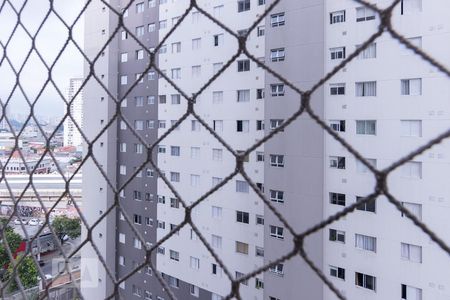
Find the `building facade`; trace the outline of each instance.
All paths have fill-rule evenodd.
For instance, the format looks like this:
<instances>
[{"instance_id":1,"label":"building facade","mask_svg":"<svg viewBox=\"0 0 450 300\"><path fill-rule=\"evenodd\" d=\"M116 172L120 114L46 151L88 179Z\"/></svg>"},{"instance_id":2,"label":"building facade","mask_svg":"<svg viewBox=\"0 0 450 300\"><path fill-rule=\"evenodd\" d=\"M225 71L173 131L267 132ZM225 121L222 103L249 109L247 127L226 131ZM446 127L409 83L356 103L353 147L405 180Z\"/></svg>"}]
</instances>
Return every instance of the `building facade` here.
<instances>
[{"instance_id":1,"label":"building facade","mask_svg":"<svg viewBox=\"0 0 450 300\"><path fill-rule=\"evenodd\" d=\"M66 117L64 124L64 141L63 139L64 146L80 146L84 143L81 133L83 130L83 122L84 118L83 105L83 90L79 91L83 83L83 78L71 78L70 81L69 86L67 90L67 101L70 102L70 108L67 114L70 114L71 117ZM81 131L77 128L79 127Z\"/></svg>"},{"instance_id":2,"label":"building facade","mask_svg":"<svg viewBox=\"0 0 450 300\"><path fill-rule=\"evenodd\" d=\"M85 130L89 141L95 141L92 152L96 159L88 161L84 168L83 207L86 220L96 228L82 233L96 245L83 248L81 288L88 299L102 299L115 293L110 274L118 280L132 273L119 287L118 292L125 299L164 299L169 298L154 273L159 272L179 299L223 299L232 289L224 271L190 225L172 232L185 218L185 206L201 201L191 212L192 222L235 279L289 253L294 247L292 236L282 222L258 196L241 174L237 174L217 191L203 200L204 195L234 172L237 161L227 146L240 154L282 124L301 107L302 99L288 84L240 52L237 37L247 36L246 48L253 56L303 91L310 89L377 30L381 18L372 11L351 0L283 0L248 34L248 29L272 2L268 0L198 1L199 6L234 32L236 37L196 9L189 10L190 0L135 1L128 6L128 1L114 0L108 4L123 14L124 29L110 8L99 1L92 2L86 12L85 50L89 58L95 59L95 71L101 83L90 80L84 89ZM385 33L355 59L311 94L310 105L315 114L359 151L378 169L382 169L445 130L448 120L449 79ZM305 239L305 251L310 259L348 299L450 299L449 271L441 267L447 260L446 254L382 196L359 207L354 212ZM245 173L298 234L374 191L375 181L369 170L305 113L286 128L249 154L244 163ZM390 192L445 241L450 242L450 236L444 226L450 207L445 178L448 168L448 143L443 143L397 169L389 178ZM290 299L333 299L337 298L298 255L240 284L241 299L285 300ZM450 23L442 7L450 7L444 0L402 0L393 11L392 25L412 43L448 66ZM104 260L97 264L98 280L83 280L83 275L93 271L89 263L98 260L98 253ZM147 258L145 250L167 236L172 235ZM387 7L391 1L381 0L375 2L380 7ZM190 100L194 111L185 116ZM213 137L212 133L222 137L226 145ZM167 180L158 175L157 167ZM86 78L91 67L86 65Z\"/></svg>"}]
</instances>

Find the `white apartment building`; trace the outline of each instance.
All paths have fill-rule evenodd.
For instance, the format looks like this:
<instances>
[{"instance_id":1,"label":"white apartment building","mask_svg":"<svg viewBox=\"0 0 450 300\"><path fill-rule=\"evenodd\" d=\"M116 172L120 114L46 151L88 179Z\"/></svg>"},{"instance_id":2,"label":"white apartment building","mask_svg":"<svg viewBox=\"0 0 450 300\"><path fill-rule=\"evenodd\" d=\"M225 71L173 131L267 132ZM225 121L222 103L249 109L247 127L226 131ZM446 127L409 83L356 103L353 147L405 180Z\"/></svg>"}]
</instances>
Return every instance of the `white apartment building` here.
<instances>
[{"instance_id":1,"label":"white apartment building","mask_svg":"<svg viewBox=\"0 0 450 300\"><path fill-rule=\"evenodd\" d=\"M65 111L70 114L72 118L68 117L65 119L64 126L64 146L81 146L84 140L83 139L80 131L75 124L76 123L83 130L83 91L79 91L83 82L83 78L71 78L70 81L69 86L67 90L67 101L71 102L69 111Z\"/></svg>"},{"instance_id":2,"label":"white apartment building","mask_svg":"<svg viewBox=\"0 0 450 300\"><path fill-rule=\"evenodd\" d=\"M190 226L185 226L163 243L151 256L155 271L147 267L134 271L145 258L144 245L135 233L143 237L146 246L153 246L186 218L183 206L152 166L146 163L146 150L142 142L151 145L165 134L186 112L189 103L180 92L153 69L146 71L150 58L143 45L152 53L160 42L155 61L159 69L188 96L196 95L192 110L203 120L235 151L244 151L282 123L300 108L301 97L283 82L241 54L220 76L208 82L239 50L237 39L195 9L190 11L177 29L165 38L191 4L188 0L134 1L125 12L128 1L116 0L109 3L123 13L128 32L122 28L96 61L96 71L116 100L93 81L86 86L85 95L91 101L85 106L87 135L92 139L116 113L119 104L122 115L98 139L93 150L100 166L118 191L116 196L93 161L85 164L83 198L96 198L83 204L88 222L93 224L100 216L104 218L91 234L110 271L118 278L134 273L118 289L124 299L166 299L167 295L153 273L160 272L178 299L220 300L231 291L230 281ZM311 106L317 116L326 122L379 169L383 169L448 128L449 120L450 79L385 33L310 96ZM450 300L450 272L446 266L448 255L382 196L304 240L305 250L311 260L348 299ZM365 167L307 115L303 115L248 156L244 166L247 173L296 232L302 232L374 191L375 180ZM285 0L280 2L250 34L246 46L250 53L302 90L310 88L347 57L378 28L380 18L372 11L351 0ZM239 174L200 203L192 211L193 222L236 279L292 251L294 244L288 231ZM235 157L191 114L160 142L151 156L186 204L191 205L236 169ZM446 222L450 207L445 174L449 171L449 142L444 142L402 166L388 177L389 191L408 209L424 222L446 242L450 243ZM445 0L401 0L393 12L392 25L400 33L446 66L450 66L450 23L447 11L450 6ZM294 257L250 279L240 287L241 298L258 300L337 299L300 257ZM269 0L198 0L197 4L239 35L243 34L273 1ZM95 1L87 10L86 48L90 57L95 57L116 28L118 19L102 2ZM114 292L108 272L100 265L98 283L81 283L86 299L102 299ZM137 231L131 229L122 213L115 209L104 215L117 200ZM95 249L85 249L82 257L96 259ZM372 0L378 7L386 7L392 1Z\"/></svg>"}]
</instances>

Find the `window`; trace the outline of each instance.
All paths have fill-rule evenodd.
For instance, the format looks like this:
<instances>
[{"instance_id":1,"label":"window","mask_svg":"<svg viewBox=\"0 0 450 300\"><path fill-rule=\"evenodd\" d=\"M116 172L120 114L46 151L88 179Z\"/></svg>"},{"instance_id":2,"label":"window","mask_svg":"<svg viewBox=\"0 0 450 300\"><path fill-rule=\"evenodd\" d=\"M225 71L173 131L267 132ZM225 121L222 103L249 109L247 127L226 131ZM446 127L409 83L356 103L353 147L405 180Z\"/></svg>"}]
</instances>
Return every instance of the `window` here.
<instances>
[{"instance_id":1,"label":"window","mask_svg":"<svg viewBox=\"0 0 450 300\"><path fill-rule=\"evenodd\" d=\"M264 225L264 217L261 215L256 215L256 225Z\"/></svg>"},{"instance_id":2,"label":"window","mask_svg":"<svg viewBox=\"0 0 450 300\"><path fill-rule=\"evenodd\" d=\"M401 243L401 258L412 262L422 263L422 247L420 246L405 243Z\"/></svg>"},{"instance_id":3,"label":"window","mask_svg":"<svg viewBox=\"0 0 450 300\"><path fill-rule=\"evenodd\" d=\"M256 120L256 130L259 131L264 130L264 120Z\"/></svg>"},{"instance_id":4,"label":"window","mask_svg":"<svg viewBox=\"0 0 450 300\"><path fill-rule=\"evenodd\" d=\"M272 130L276 129L282 125L283 125L284 120L280 119L271 119L270 122L270 129ZM283 129L279 131L284 131L284 129Z\"/></svg>"},{"instance_id":5,"label":"window","mask_svg":"<svg viewBox=\"0 0 450 300\"><path fill-rule=\"evenodd\" d=\"M153 226L153 219L149 218L150 217L145 217L145 222L146 226Z\"/></svg>"},{"instance_id":6,"label":"window","mask_svg":"<svg viewBox=\"0 0 450 300\"><path fill-rule=\"evenodd\" d=\"M213 120L213 130L217 132L222 132L223 130L223 120Z\"/></svg>"},{"instance_id":7,"label":"window","mask_svg":"<svg viewBox=\"0 0 450 300\"><path fill-rule=\"evenodd\" d=\"M367 173L371 172L369 168L362 162L358 159L356 159L356 171L359 173ZM376 168L377 164L377 163L376 159L372 159L366 158L366 160L372 167Z\"/></svg>"},{"instance_id":8,"label":"window","mask_svg":"<svg viewBox=\"0 0 450 300\"><path fill-rule=\"evenodd\" d=\"M191 284L190 287L190 294L195 297L199 297L199 287Z\"/></svg>"},{"instance_id":9,"label":"window","mask_svg":"<svg viewBox=\"0 0 450 300\"><path fill-rule=\"evenodd\" d=\"M415 37L407 38L407 41L414 46L420 49L422 48L422 37L418 36L420 37ZM402 54L407 55L413 54L413 52L408 48L405 45L401 44L402 52Z\"/></svg>"},{"instance_id":10,"label":"window","mask_svg":"<svg viewBox=\"0 0 450 300\"><path fill-rule=\"evenodd\" d=\"M142 60L144 57L144 52L141 48L140 50L136 50L135 53L136 60Z\"/></svg>"},{"instance_id":11,"label":"window","mask_svg":"<svg viewBox=\"0 0 450 300\"><path fill-rule=\"evenodd\" d=\"M421 179L422 177L422 164L421 162L417 162L412 161L405 163L401 168L402 173L402 177L414 179Z\"/></svg>"},{"instance_id":12,"label":"window","mask_svg":"<svg viewBox=\"0 0 450 300\"><path fill-rule=\"evenodd\" d=\"M201 38L194 38L196 39L192 39L192 50L199 50L201 47Z\"/></svg>"},{"instance_id":13,"label":"window","mask_svg":"<svg viewBox=\"0 0 450 300\"><path fill-rule=\"evenodd\" d=\"M238 0L238 12L241 12L250 10L250 0Z\"/></svg>"},{"instance_id":14,"label":"window","mask_svg":"<svg viewBox=\"0 0 450 300\"><path fill-rule=\"evenodd\" d=\"M193 269L197 269L197 271L200 267L200 259L195 257L192 257L191 255L190 260L190 267Z\"/></svg>"},{"instance_id":15,"label":"window","mask_svg":"<svg viewBox=\"0 0 450 300\"><path fill-rule=\"evenodd\" d=\"M264 162L264 152L261 152L257 151L256 154L256 161L259 162Z\"/></svg>"},{"instance_id":16,"label":"window","mask_svg":"<svg viewBox=\"0 0 450 300\"><path fill-rule=\"evenodd\" d=\"M280 239L284 239L283 230L283 228L278 226L270 225L270 236L273 237Z\"/></svg>"},{"instance_id":17,"label":"window","mask_svg":"<svg viewBox=\"0 0 450 300\"><path fill-rule=\"evenodd\" d=\"M223 91L214 91L213 94L213 104L218 104L223 103Z\"/></svg>"},{"instance_id":18,"label":"window","mask_svg":"<svg viewBox=\"0 0 450 300\"><path fill-rule=\"evenodd\" d=\"M331 60L345 59L346 55L345 47L336 47L334 48L330 48L330 54Z\"/></svg>"},{"instance_id":19,"label":"window","mask_svg":"<svg viewBox=\"0 0 450 300\"><path fill-rule=\"evenodd\" d=\"M329 195L329 200L331 204L339 205L341 206L345 206L346 202L346 196L345 194L330 192Z\"/></svg>"},{"instance_id":20,"label":"window","mask_svg":"<svg viewBox=\"0 0 450 300\"><path fill-rule=\"evenodd\" d=\"M200 156L200 148L198 147L191 147L190 156L193 159L198 159Z\"/></svg>"},{"instance_id":21,"label":"window","mask_svg":"<svg viewBox=\"0 0 450 300\"><path fill-rule=\"evenodd\" d=\"M171 155L174 156L180 156L180 147L178 146L171 146Z\"/></svg>"},{"instance_id":22,"label":"window","mask_svg":"<svg viewBox=\"0 0 450 300\"><path fill-rule=\"evenodd\" d=\"M139 13L137 14L144 12L144 2L140 2L142 3L136 3L136 13Z\"/></svg>"},{"instance_id":23,"label":"window","mask_svg":"<svg viewBox=\"0 0 450 300\"><path fill-rule=\"evenodd\" d=\"M156 27L155 23L151 23L149 24L148 25L148 32L154 32L156 28Z\"/></svg>"},{"instance_id":24,"label":"window","mask_svg":"<svg viewBox=\"0 0 450 300\"><path fill-rule=\"evenodd\" d=\"M119 233L119 242L123 244L125 244L125 234L121 233Z\"/></svg>"},{"instance_id":25,"label":"window","mask_svg":"<svg viewBox=\"0 0 450 300\"><path fill-rule=\"evenodd\" d=\"M198 77L200 77L201 73L201 66L199 65L195 65L197 66L192 66L192 76L193 78Z\"/></svg>"},{"instance_id":26,"label":"window","mask_svg":"<svg viewBox=\"0 0 450 300\"><path fill-rule=\"evenodd\" d=\"M411 299L418 300L422 300L422 291L421 289L405 285L406 284L401 284L401 299L409 300Z\"/></svg>"},{"instance_id":27,"label":"window","mask_svg":"<svg viewBox=\"0 0 450 300\"><path fill-rule=\"evenodd\" d=\"M249 185L246 181L236 180L236 192L247 193L249 193Z\"/></svg>"},{"instance_id":28,"label":"window","mask_svg":"<svg viewBox=\"0 0 450 300\"><path fill-rule=\"evenodd\" d=\"M119 256L119 264L123 266L125 266L125 258L123 256Z\"/></svg>"},{"instance_id":29,"label":"window","mask_svg":"<svg viewBox=\"0 0 450 300\"><path fill-rule=\"evenodd\" d=\"M329 159L329 167L332 168L341 169L345 169L345 157L334 156L330 156Z\"/></svg>"},{"instance_id":30,"label":"window","mask_svg":"<svg viewBox=\"0 0 450 300\"><path fill-rule=\"evenodd\" d=\"M250 100L250 90L238 90L237 93L237 102L249 102Z\"/></svg>"},{"instance_id":31,"label":"window","mask_svg":"<svg viewBox=\"0 0 450 300\"><path fill-rule=\"evenodd\" d=\"M170 172L170 180L173 182L179 182L180 180L180 173L176 172Z\"/></svg>"},{"instance_id":32,"label":"window","mask_svg":"<svg viewBox=\"0 0 450 300\"><path fill-rule=\"evenodd\" d=\"M238 211L236 213L236 221L242 223L249 224L249 214L248 212Z\"/></svg>"},{"instance_id":33,"label":"window","mask_svg":"<svg viewBox=\"0 0 450 300\"><path fill-rule=\"evenodd\" d=\"M171 97L171 104L172 104L176 105L181 103L181 95L179 94L172 94Z\"/></svg>"},{"instance_id":34,"label":"window","mask_svg":"<svg viewBox=\"0 0 450 300\"><path fill-rule=\"evenodd\" d=\"M270 155L270 165L276 167L284 167L284 155Z\"/></svg>"},{"instance_id":35,"label":"window","mask_svg":"<svg viewBox=\"0 0 450 300\"><path fill-rule=\"evenodd\" d=\"M274 97L280 96L284 96L285 92L284 88L284 84L271 84L271 95Z\"/></svg>"},{"instance_id":36,"label":"window","mask_svg":"<svg viewBox=\"0 0 450 300\"><path fill-rule=\"evenodd\" d=\"M121 56L121 62L123 63L128 61L128 53L121 53L120 58Z\"/></svg>"},{"instance_id":37,"label":"window","mask_svg":"<svg viewBox=\"0 0 450 300\"><path fill-rule=\"evenodd\" d=\"M374 20L375 18L375 11L367 7L359 7L357 8L356 9L356 22L361 22L365 21Z\"/></svg>"},{"instance_id":38,"label":"window","mask_svg":"<svg viewBox=\"0 0 450 300\"><path fill-rule=\"evenodd\" d=\"M199 186L200 182L200 175L191 174L190 177L190 183L192 187L196 187Z\"/></svg>"},{"instance_id":39,"label":"window","mask_svg":"<svg viewBox=\"0 0 450 300\"><path fill-rule=\"evenodd\" d=\"M215 47L219 46L223 44L224 34L217 34L213 36L213 44Z\"/></svg>"},{"instance_id":40,"label":"window","mask_svg":"<svg viewBox=\"0 0 450 300\"><path fill-rule=\"evenodd\" d=\"M364 235L360 234L355 234L355 247L360 249L369 251L376 252L376 238L374 237Z\"/></svg>"},{"instance_id":41,"label":"window","mask_svg":"<svg viewBox=\"0 0 450 300\"><path fill-rule=\"evenodd\" d=\"M285 25L285 13L284 12L280 13L272 14L270 17L271 26L274 27L282 26Z\"/></svg>"},{"instance_id":42,"label":"window","mask_svg":"<svg viewBox=\"0 0 450 300\"><path fill-rule=\"evenodd\" d=\"M158 128L164 129L165 127L166 129L166 121L164 120L159 120L158 123Z\"/></svg>"},{"instance_id":43,"label":"window","mask_svg":"<svg viewBox=\"0 0 450 300\"><path fill-rule=\"evenodd\" d=\"M137 37L143 36L145 31L144 26L138 26L137 28L136 26L135 33Z\"/></svg>"},{"instance_id":44,"label":"window","mask_svg":"<svg viewBox=\"0 0 450 300\"><path fill-rule=\"evenodd\" d=\"M345 120L330 120L330 127L335 131L341 132L345 132Z\"/></svg>"},{"instance_id":45,"label":"window","mask_svg":"<svg viewBox=\"0 0 450 300\"><path fill-rule=\"evenodd\" d=\"M332 266L330 266L330 276L335 277L340 279L345 280L345 269L343 268Z\"/></svg>"},{"instance_id":46,"label":"window","mask_svg":"<svg viewBox=\"0 0 450 300\"><path fill-rule=\"evenodd\" d=\"M367 135L376 135L376 121L374 120L357 120L356 123L356 134Z\"/></svg>"},{"instance_id":47,"label":"window","mask_svg":"<svg viewBox=\"0 0 450 300\"><path fill-rule=\"evenodd\" d=\"M171 260L179 261L179 252L172 250L171 251L170 249L169 254Z\"/></svg>"},{"instance_id":48,"label":"window","mask_svg":"<svg viewBox=\"0 0 450 300\"><path fill-rule=\"evenodd\" d=\"M270 55L272 63L273 62L284 61L285 59L285 49L283 48L279 48L277 49L271 49Z\"/></svg>"},{"instance_id":49,"label":"window","mask_svg":"<svg viewBox=\"0 0 450 300\"><path fill-rule=\"evenodd\" d=\"M361 205L357 206L356 210L371 212L375 213L376 211L376 199L373 199L367 202L361 203ZM356 202L359 202L365 200L365 198L363 197L357 196L356 198Z\"/></svg>"},{"instance_id":50,"label":"window","mask_svg":"<svg viewBox=\"0 0 450 300\"><path fill-rule=\"evenodd\" d=\"M147 96L147 104L151 105L154 104L155 104L155 96Z\"/></svg>"},{"instance_id":51,"label":"window","mask_svg":"<svg viewBox=\"0 0 450 300\"><path fill-rule=\"evenodd\" d=\"M126 85L127 83L127 75L122 75L120 78L121 85Z\"/></svg>"},{"instance_id":52,"label":"window","mask_svg":"<svg viewBox=\"0 0 450 300\"><path fill-rule=\"evenodd\" d=\"M236 131L239 132L249 132L249 121L247 120L237 120L236 123L237 121L236 126L237 124Z\"/></svg>"},{"instance_id":53,"label":"window","mask_svg":"<svg viewBox=\"0 0 450 300\"><path fill-rule=\"evenodd\" d=\"M173 208L179 208L180 201L176 198L170 198L170 207Z\"/></svg>"},{"instance_id":54,"label":"window","mask_svg":"<svg viewBox=\"0 0 450 300\"><path fill-rule=\"evenodd\" d=\"M418 78L416 79L402 79L401 82L401 95L417 96L422 94L422 79Z\"/></svg>"},{"instance_id":55,"label":"window","mask_svg":"<svg viewBox=\"0 0 450 300\"><path fill-rule=\"evenodd\" d=\"M223 8L224 6L222 5L217 6L213 7L213 16L218 19L220 19L222 14Z\"/></svg>"},{"instance_id":56,"label":"window","mask_svg":"<svg viewBox=\"0 0 450 300\"><path fill-rule=\"evenodd\" d=\"M140 96L134 98L135 100L135 106L138 107L142 107L144 104L144 97Z\"/></svg>"},{"instance_id":57,"label":"window","mask_svg":"<svg viewBox=\"0 0 450 300\"><path fill-rule=\"evenodd\" d=\"M281 263L274 265L269 268L269 271L277 275L282 276L283 276L284 272L283 273L284 265L283 263Z\"/></svg>"},{"instance_id":58,"label":"window","mask_svg":"<svg viewBox=\"0 0 450 300\"><path fill-rule=\"evenodd\" d=\"M223 150L221 149L212 149L212 159L215 161L222 161L223 155Z\"/></svg>"},{"instance_id":59,"label":"window","mask_svg":"<svg viewBox=\"0 0 450 300\"><path fill-rule=\"evenodd\" d=\"M238 60L237 63L237 71L240 72L250 71L250 61L249 59L246 59L242 60Z\"/></svg>"},{"instance_id":60,"label":"window","mask_svg":"<svg viewBox=\"0 0 450 300\"><path fill-rule=\"evenodd\" d=\"M133 240L133 244L136 249L142 249L142 243L139 239L135 238Z\"/></svg>"},{"instance_id":61,"label":"window","mask_svg":"<svg viewBox=\"0 0 450 300\"><path fill-rule=\"evenodd\" d=\"M211 295L211 300L223 300L223 297L217 294L213 293Z\"/></svg>"},{"instance_id":62,"label":"window","mask_svg":"<svg viewBox=\"0 0 450 300\"><path fill-rule=\"evenodd\" d=\"M139 201L143 200L142 199L142 193L139 191L134 191L134 200Z\"/></svg>"},{"instance_id":63,"label":"window","mask_svg":"<svg viewBox=\"0 0 450 300\"><path fill-rule=\"evenodd\" d=\"M124 143L120 143L120 150L119 148L120 152L124 153L125 151L126 153L126 147L127 149L126 145L128 144Z\"/></svg>"},{"instance_id":64,"label":"window","mask_svg":"<svg viewBox=\"0 0 450 300\"><path fill-rule=\"evenodd\" d=\"M256 92L256 99L263 99L264 97L264 89L257 89Z\"/></svg>"},{"instance_id":65,"label":"window","mask_svg":"<svg viewBox=\"0 0 450 300\"><path fill-rule=\"evenodd\" d=\"M345 83L337 83L335 84L330 84L330 95L345 95Z\"/></svg>"},{"instance_id":66,"label":"window","mask_svg":"<svg viewBox=\"0 0 450 300\"><path fill-rule=\"evenodd\" d=\"M376 96L376 86L377 86L375 81L371 81L367 82L358 82L355 84L356 90L356 96L359 97Z\"/></svg>"},{"instance_id":67,"label":"window","mask_svg":"<svg viewBox=\"0 0 450 300\"><path fill-rule=\"evenodd\" d=\"M355 284L358 286L362 287L375 291L376 289L376 277L369 275L368 275L361 273L355 272Z\"/></svg>"},{"instance_id":68,"label":"window","mask_svg":"<svg viewBox=\"0 0 450 300\"><path fill-rule=\"evenodd\" d=\"M212 247L220 249L222 248L222 237L218 236L213 234L211 237L211 243Z\"/></svg>"},{"instance_id":69,"label":"window","mask_svg":"<svg viewBox=\"0 0 450 300\"><path fill-rule=\"evenodd\" d=\"M376 58L376 43L371 43L359 53L358 58L359 59L369 59ZM358 49L360 47L359 45L355 47Z\"/></svg>"},{"instance_id":70,"label":"window","mask_svg":"<svg viewBox=\"0 0 450 300\"><path fill-rule=\"evenodd\" d=\"M345 245L345 232L343 231L338 230L334 229L329 229L329 240L331 241L344 243Z\"/></svg>"},{"instance_id":71,"label":"window","mask_svg":"<svg viewBox=\"0 0 450 300\"><path fill-rule=\"evenodd\" d=\"M142 295L142 288L139 287L133 284L132 287L132 291L133 295L135 295L139 297L143 296Z\"/></svg>"},{"instance_id":72,"label":"window","mask_svg":"<svg viewBox=\"0 0 450 300\"><path fill-rule=\"evenodd\" d=\"M247 256L248 252L248 245L247 243L243 243L243 242L236 241L235 246L235 250L237 253L246 254Z\"/></svg>"},{"instance_id":73,"label":"window","mask_svg":"<svg viewBox=\"0 0 450 300\"><path fill-rule=\"evenodd\" d=\"M265 27L263 24L262 26L258 26L257 29L257 35L258 37L266 35L265 34Z\"/></svg>"},{"instance_id":74,"label":"window","mask_svg":"<svg viewBox=\"0 0 450 300\"><path fill-rule=\"evenodd\" d=\"M275 190L270 190L270 199L272 202L283 203L284 203L284 193L283 191Z\"/></svg>"},{"instance_id":75,"label":"window","mask_svg":"<svg viewBox=\"0 0 450 300\"><path fill-rule=\"evenodd\" d=\"M126 40L128 37L128 32L126 31L122 31L121 34L121 40Z\"/></svg>"},{"instance_id":76,"label":"window","mask_svg":"<svg viewBox=\"0 0 450 300\"><path fill-rule=\"evenodd\" d=\"M236 271L235 274L235 279L238 280L245 276L246 275L240 272ZM241 282L241 283L245 285L248 285L248 279L245 280Z\"/></svg>"},{"instance_id":77,"label":"window","mask_svg":"<svg viewBox=\"0 0 450 300\"><path fill-rule=\"evenodd\" d=\"M160 30L163 29L167 28L167 20L162 20L160 21L159 22L159 28Z\"/></svg>"},{"instance_id":78,"label":"window","mask_svg":"<svg viewBox=\"0 0 450 300\"><path fill-rule=\"evenodd\" d=\"M406 209L413 215L420 220L422 219L422 205L417 203L406 202L402 202L402 206ZM404 213L402 211L401 216L404 217L405 217Z\"/></svg>"},{"instance_id":79,"label":"window","mask_svg":"<svg viewBox=\"0 0 450 300\"><path fill-rule=\"evenodd\" d=\"M171 79L181 79L181 68L174 68L172 69L171 70Z\"/></svg>"},{"instance_id":80,"label":"window","mask_svg":"<svg viewBox=\"0 0 450 300\"><path fill-rule=\"evenodd\" d=\"M213 206L212 207L212 217L215 218L221 218L222 216L222 209L221 207Z\"/></svg>"},{"instance_id":81,"label":"window","mask_svg":"<svg viewBox=\"0 0 450 300\"><path fill-rule=\"evenodd\" d=\"M134 214L133 219L134 219L134 223L140 225L142 224L142 219L141 215Z\"/></svg>"},{"instance_id":82,"label":"window","mask_svg":"<svg viewBox=\"0 0 450 300\"><path fill-rule=\"evenodd\" d=\"M222 68L223 67L223 63L214 63L213 66L213 74L217 74Z\"/></svg>"},{"instance_id":83,"label":"window","mask_svg":"<svg viewBox=\"0 0 450 300\"><path fill-rule=\"evenodd\" d=\"M179 288L179 279L172 276L168 275L168 282L169 286L177 288Z\"/></svg>"},{"instance_id":84,"label":"window","mask_svg":"<svg viewBox=\"0 0 450 300\"><path fill-rule=\"evenodd\" d=\"M346 18L345 10L341 10L339 11L331 12L330 15L330 24L340 23L345 22L345 16Z\"/></svg>"},{"instance_id":85,"label":"window","mask_svg":"<svg viewBox=\"0 0 450 300\"><path fill-rule=\"evenodd\" d=\"M180 53L181 51L181 42L174 42L176 43L172 43L172 53Z\"/></svg>"},{"instance_id":86,"label":"window","mask_svg":"<svg viewBox=\"0 0 450 300\"><path fill-rule=\"evenodd\" d=\"M401 10L401 15L420 12L422 11L422 0L401 0L400 8Z\"/></svg>"},{"instance_id":87,"label":"window","mask_svg":"<svg viewBox=\"0 0 450 300\"><path fill-rule=\"evenodd\" d=\"M126 166L124 165L120 165L119 168L119 173L122 175L126 175Z\"/></svg>"},{"instance_id":88,"label":"window","mask_svg":"<svg viewBox=\"0 0 450 300\"><path fill-rule=\"evenodd\" d=\"M421 137L422 135L422 121L420 120L401 120L401 136L406 137Z\"/></svg>"}]
</instances>

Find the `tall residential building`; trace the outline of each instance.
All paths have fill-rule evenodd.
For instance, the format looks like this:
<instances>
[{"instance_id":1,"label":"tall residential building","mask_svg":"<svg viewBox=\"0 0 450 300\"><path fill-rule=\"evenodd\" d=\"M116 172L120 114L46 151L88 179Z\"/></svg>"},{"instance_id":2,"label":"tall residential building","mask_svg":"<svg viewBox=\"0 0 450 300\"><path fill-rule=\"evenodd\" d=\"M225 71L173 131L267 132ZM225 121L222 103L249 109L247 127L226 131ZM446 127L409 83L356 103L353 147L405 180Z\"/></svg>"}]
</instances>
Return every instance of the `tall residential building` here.
<instances>
[{"instance_id":1,"label":"tall residential building","mask_svg":"<svg viewBox=\"0 0 450 300\"><path fill-rule=\"evenodd\" d=\"M235 171L237 161L227 146L240 154L282 124L301 107L301 96L289 87L288 81L302 90L310 89L378 30L380 18L374 11L351 0L282 0L249 34L245 49L282 77L275 76L239 52L239 44L235 37L194 8L181 19L190 4L188 0L135 1L126 9L128 0L108 1L113 8L123 12L126 29L117 26L119 19L104 3L93 0L85 14L85 53L91 59L96 59L94 67L99 82L91 79L84 89L85 130L89 140L95 142L90 152L97 160L88 159L84 167L84 216L93 229L83 233L96 246L86 245L82 252L82 275L81 285L86 299L102 299L117 292L125 299L167 299L167 295L154 273L160 273L178 299L222 299L230 293L231 285L225 273L190 225L172 232L185 218L185 209L177 194L189 206L202 199L192 210L192 221L234 278L238 278L291 252L294 247L292 236L282 222L258 196L240 173L206 198L201 197ZM449 123L449 78L388 35L384 33L351 62L313 92L309 101L312 111L379 169L383 169L445 130ZM305 239L304 246L308 257L348 299L450 299L450 271L444 267L449 257L391 204L384 195L358 209ZM298 234L375 191L375 179L364 165L305 113L245 158L245 172L276 209ZM388 179L389 191L448 244L450 239L445 217L450 214L450 199L445 182L449 167L450 145L446 141L398 168ZM445 65L450 66L450 21L446 12L450 5L446 0L402 0L392 12L392 25L401 34ZM241 299L287 300L294 299L337 299L299 255L253 277L240 286ZM198 0L198 5L241 37L272 2L268 0ZM150 266L146 264L145 246L152 246L169 236L153 253ZM189 104L183 95L194 96L193 113L185 117ZM130 274L116 292L110 276L118 280ZM169 80L148 66L151 58L147 51L154 54L154 64ZM204 120L226 144L220 143L203 124ZM377 0L378 7L386 7L393 1ZM155 166L161 171L171 187L157 173ZM237 52L237 59L223 69ZM89 76L91 66L87 65L85 77ZM154 145L153 152L149 154L146 147ZM95 265L99 254L103 259ZM219 72L215 80L207 82Z\"/></svg>"},{"instance_id":2,"label":"tall residential building","mask_svg":"<svg viewBox=\"0 0 450 300\"><path fill-rule=\"evenodd\" d=\"M66 113L71 115L71 119L69 116L65 119L64 124L64 141L63 139L64 146L81 146L84 141L80 131L76 125L82 130L83 128L84 115L83 108L83 90L80 91L83 82L83 78L71 78L70 81L69 86L67 90L67 101L70 102L70 109Z\"/></svg>"}]
</instances>

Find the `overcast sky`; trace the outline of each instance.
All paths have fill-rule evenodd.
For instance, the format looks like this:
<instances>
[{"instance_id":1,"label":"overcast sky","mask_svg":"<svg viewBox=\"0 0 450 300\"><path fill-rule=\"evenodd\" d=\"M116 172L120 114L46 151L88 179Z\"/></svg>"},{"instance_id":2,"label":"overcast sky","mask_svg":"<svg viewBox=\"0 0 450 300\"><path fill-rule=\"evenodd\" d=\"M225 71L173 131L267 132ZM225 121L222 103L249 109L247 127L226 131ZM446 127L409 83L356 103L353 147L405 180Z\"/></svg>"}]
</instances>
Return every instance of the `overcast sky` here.
<instances>
[{"instance_id":1,"label":"overcast sky","mask_svg":"<svg viewBox=\"0 0 450 300\"><path fill-rule=\"evenodd\" d=\"M67 39L68 31L55 14L51 13L36 38L35 42L37 50L48 65L52 65ZM52 77L61 92L66 96L66 91L70 78L83 76L83 57L72 43L69 43L52 71ZM25 93L30 101L34 101L47 79L48 72L36 53L34 51L29 58L19 78ZM35 35L49 10L49 0L26 0L27 3L21 15L22 22L31 35ZM16 71L20 69L32 46L31 40L20 25L15 32L6 50L7 55ZM64 105L54 86L48 86L38 100L36 106L37 114L51 116L61 116L64 112ZM54 9L69 25L73 24L84 4L85 0L54 0ZM0 41L4 47L7 42L18 20L17 15L8 3L0 13ZM17 78L6 60L0 66L0 99L5 102L10 95ZM20 90L16 89L11 98L11 106L9 106L9 114L28 114L30 110ZM83 17L74 26L74 38L81 47L83 47ZM19 10L25 0L14 0L15 9ZM0 60L4 54L3 49L0 49Z\"/></svg>"}]
</instances>

